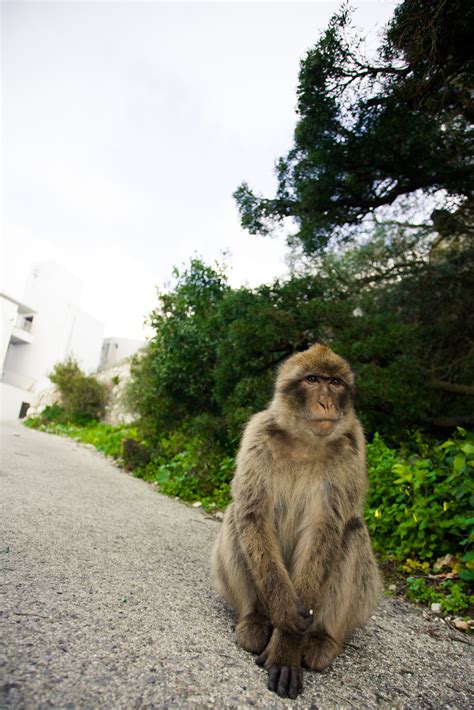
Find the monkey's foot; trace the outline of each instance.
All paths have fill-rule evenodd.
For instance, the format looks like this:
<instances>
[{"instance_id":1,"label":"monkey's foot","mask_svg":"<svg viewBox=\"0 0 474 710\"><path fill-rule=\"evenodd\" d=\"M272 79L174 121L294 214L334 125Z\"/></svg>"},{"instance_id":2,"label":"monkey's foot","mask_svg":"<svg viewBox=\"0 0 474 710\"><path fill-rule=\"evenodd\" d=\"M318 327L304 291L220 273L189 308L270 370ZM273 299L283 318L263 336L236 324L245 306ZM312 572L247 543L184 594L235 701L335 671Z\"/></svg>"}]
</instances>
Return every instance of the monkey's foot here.
<instances>
[{"instance_id":1,"label":"monkey's foot","mask_svg":"<svg viewBox=\"0 0 474 710\"><path fill-rule=\"evenodd\" d=\"M246 616L236 625L236 633L239 644L243 649L256 654L261 653L267 645L270 639L272 632L272 627L268 619L258 613L254 613Z\"/></svg>"},{"instance_id":2,"label":"monkey's foot","mask_svg":"<svg viewBox=\"0 0 474 710\"><path fill-rule=\"evenodd\" d=\"M309 636L305 643L303 654L303 662L306 667L312 670L321 671L328 667L341 650L341 646L331 637L324 635L318 636Z\"/></svg>"},{"instance_id":3,"label":"monkey's foot","mask_svg":"<svg viewBox=\"0 0 474 710\"><path fill-rule=\"evenodd\" d=\"M275 629L268 645L256 660L257 665L264 666L268 673L268 688L282 697L296 698L303 690L303 674L301 668L301 651L302 637L298 635L284 632L279 629Z\"/></svg>"},{"instance_id":4,"label":"monkey's foot","mask_svg":"<svg viewBox=\"0 0 474 710\"><path fill-rule=\"evenodd\" d=\"M272 666L269 671L268 682L268 689L276 693L281 697L286 697L294 699L303 691L303 677L302 670L285 666Z\"/></svg>"}]
</instances>

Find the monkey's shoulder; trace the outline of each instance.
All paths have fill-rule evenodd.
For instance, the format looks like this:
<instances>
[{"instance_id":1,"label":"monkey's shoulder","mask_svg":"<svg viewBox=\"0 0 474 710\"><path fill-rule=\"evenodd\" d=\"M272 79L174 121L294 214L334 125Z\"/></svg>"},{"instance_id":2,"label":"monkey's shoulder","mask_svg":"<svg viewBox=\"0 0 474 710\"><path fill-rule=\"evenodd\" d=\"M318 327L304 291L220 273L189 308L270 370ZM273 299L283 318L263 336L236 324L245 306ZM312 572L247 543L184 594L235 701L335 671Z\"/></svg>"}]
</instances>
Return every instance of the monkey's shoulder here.
<instances>
[{"instance_id":1,"label":"monkey's shoulder","mask_svg":"<svg viewBox=\"0 0 474 710\"><path fill-rule=\"evenodd\" d=\"M272 436L274 436L278 429L277 425L273 416L268 410L264 410L252 416L245 428L241 443L241 449L258 448L263 450L267 448Z\"/></svg>"},{"instance_id":2,"label":"monkey's shoulder","mask_svg":"<svg viewBox=\"0 0 474 710\"><path fill-rule=\"evenodd\" d=\"M242 437L238 454L236 472L234 478L238 478L242 475L249 476L249 474L255 475L256 472L263 474L272 465L274 457L274 452L271 445L271 437L267 431L272 422L272 418L266 410L264 410L254 415L247 424Z\"/></svg>"}]
</instances>

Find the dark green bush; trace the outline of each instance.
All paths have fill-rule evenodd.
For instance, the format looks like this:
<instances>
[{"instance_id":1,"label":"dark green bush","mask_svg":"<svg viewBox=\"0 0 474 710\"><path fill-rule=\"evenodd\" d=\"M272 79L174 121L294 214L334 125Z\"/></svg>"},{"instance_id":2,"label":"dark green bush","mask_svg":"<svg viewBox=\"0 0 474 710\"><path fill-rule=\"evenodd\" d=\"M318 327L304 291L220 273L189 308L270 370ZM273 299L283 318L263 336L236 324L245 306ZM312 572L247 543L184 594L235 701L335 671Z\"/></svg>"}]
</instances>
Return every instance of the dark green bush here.
<instances>
[{"instance_id":1,"label":"dark green bush","mask_svg":"<svg viewBox=\"0 0 474 710\"><path fill-rule=\"evenodd\" d=\"M41 418L45 423L49 422L60 421L64 418L64 408L56 403L50 406L46 406L44 410L41 413Z\"/></svg>"},{"instance_id":2,"label":"dark green bush","mask_svg":"<svg viewBox=\"0 0 474 710\"><path fill-rule=\"evenodd\" d=\"M64 420L86 425L87 421L100 419L104 414L108 393L107 387L92 376L84 375L77 362L73 358L69 358L63 362L56 364L49 376L51 382L55 384L60 394Z\"/></svg>"},{"instance_id":3,"label":"dark green bush","mask_svg":"<svg viewBox=\"0 0 474 710\"><path fill-rule=\"evenodd\" d=\"M474 434L459 428L455 436L442 443L423 437L419 432L397 450L386 445L380 435L375 435L372 443L368 445L368 463L370 483L366 514L375 549L383 556L401 561L409 557L432 562L443 554L461 552L474 540L472 531L474 500L473 472L474 464Z\"/></svg>"},{"instance_id":4,"label":"dark green bush","mask_svg":"<svg viewBox=\"0 0 474 710\"><path fill-rule=\"evenodd\" d=\"M218 435L214 430L214 438L199 430L204 425L204 421L194 421L173 432L161 437L158 449L150 463L143 469L138 471L144 478L156 480L162 492L168 495L177 496L186 501L191 502L199 501L205 506L225 507L230 502L230 483L232 479L234 467L234 458L225 454L216 442Z\"/></svg>"},{"instance_id":5,"label":"dark green bush","mask_svg":"<svg viewBox=\"0 0 474 710\"><path fill-rule=\"evenodd\" d=\"M151 448L145 445L136 439L134 438L127 438L122 441L122 458L126 467L132 470L144 467L150 463L152 456L152 452Z\"/></svg>"},{"instance_id":6,"label":"dark green bush","mask_svg":"<svg viewBox=\"0 0 474 710\"><path fill-rule=\"evenodd\" d=\"M439 584L431 583L423 577L417 577L411 576L407 578L407 586L406 597L412 601L429 605L433 603L440 603L444 613L451 614L465 613L474 603L474 598L466 589L466 584L449 579L441 582Z\"/></svg>"}]
</instances>

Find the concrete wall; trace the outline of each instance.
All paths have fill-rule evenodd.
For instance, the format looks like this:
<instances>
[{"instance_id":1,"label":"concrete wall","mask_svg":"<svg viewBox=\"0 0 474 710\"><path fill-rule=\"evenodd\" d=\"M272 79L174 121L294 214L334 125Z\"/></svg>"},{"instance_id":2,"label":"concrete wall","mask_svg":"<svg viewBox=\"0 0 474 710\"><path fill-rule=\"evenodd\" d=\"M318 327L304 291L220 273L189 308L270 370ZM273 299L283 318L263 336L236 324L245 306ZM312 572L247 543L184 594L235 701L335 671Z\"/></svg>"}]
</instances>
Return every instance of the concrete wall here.
<instances>
[{"instance_id":1,"label":"concrete wall","mask_svg":"<svg viewBox=\"0 0 474 710\"><path fill-rule=\"evenodd\" d=\"M2 297L0 300L1 335L0 348L0 363L3 365L6 356L11 334L17 318L18 305Z\"/></svg>"},{"instance_id":2,"label":"concrete wall","mask_svg":"<svg viewBox=\"0 0 474 710\"><path fill-rule=\"evenodd\" d=\"M102 345L101 355L99 369L101 371L113 367L124 360L129 358L145 345L144 341L122 338L105 338Z\"/></svg>"},{"instance_id":3,"label":"concrete wall","mask_svg":"<svg viewBox=\"0 0 474 710\"><path fill-rule=\"evenodd\" d=\"M78 306L82 288L82 282L74 276L55 264L47 263L35 266L28 281L25 294L25 300L33 305L38 312L34 317L31 330L34 341L28 344L20 343L10 343L5 360L4 369L35 381L35 387L37 391L50 386L48 375L55 363L62 361L69 356L74 356L85 371L91 372L96 370L99 363L103 334L103 326L96 319L82 311Z\"/></svg>"},{"instance_id":4,"label":"concrete wall","mask_svg":"<svg viewBox=\"0 0 474 710\"><path fill-rule=\"evenodd\" d=\"M33 393L30 391L25 391L17 387L1 382L0 383L0 420L6 420L17 419L20 415L21 404L24 402L30 403L33 398Z\"/></svg>"}]
</instances>

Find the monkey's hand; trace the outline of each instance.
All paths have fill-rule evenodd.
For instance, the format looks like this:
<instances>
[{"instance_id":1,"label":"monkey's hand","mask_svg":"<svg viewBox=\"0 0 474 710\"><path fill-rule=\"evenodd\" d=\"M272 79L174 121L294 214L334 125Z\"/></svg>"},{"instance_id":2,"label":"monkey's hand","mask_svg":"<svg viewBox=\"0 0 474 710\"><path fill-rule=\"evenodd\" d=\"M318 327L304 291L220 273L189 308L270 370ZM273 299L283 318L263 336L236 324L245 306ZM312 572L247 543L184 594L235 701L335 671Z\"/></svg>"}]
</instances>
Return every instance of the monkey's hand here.
<instances>
[{"instance_id":1,"label":"monkey's hand","mask_svg":"<svg viewBox=\"0 0 474 710\"><path fill-rule=\"evenodd\" d=\"M268 672L268 688L282 697L296 698L303 689L303 674L301 668L301 659L302 637L280 631L279 629L275 629L267 646L260 656L256 660L257 664L265 667Z\"/></svg>"},{"instance_id":2,"label":"monkey's hand","mask_svg":"<svg viewBox=\"0 0 474 710\"><path fill-rule=\"evenodd\" d=\"M311 624L313 620L312 614L297 600L291 599L287 600L279 599L278 604L274 604L270 611L271 622L274 627L283 631L298 634L304 634Z\"/></svg>"}]
</instances>

